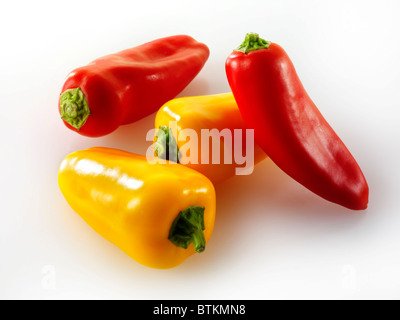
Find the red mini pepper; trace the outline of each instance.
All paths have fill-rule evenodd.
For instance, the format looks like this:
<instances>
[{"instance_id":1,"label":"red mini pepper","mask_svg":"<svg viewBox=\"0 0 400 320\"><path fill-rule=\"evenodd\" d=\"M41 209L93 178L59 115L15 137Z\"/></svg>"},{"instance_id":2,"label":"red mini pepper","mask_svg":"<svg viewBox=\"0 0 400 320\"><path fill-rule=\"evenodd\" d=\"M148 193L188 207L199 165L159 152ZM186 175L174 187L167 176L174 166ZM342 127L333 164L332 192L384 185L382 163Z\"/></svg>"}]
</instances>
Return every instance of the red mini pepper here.
<instances>
[{"instance_id":1,"label":"red mini pepper","mask_svg":"<svg viewBox=\"0 0 400 320\"><path fill-rule=\"evenodd\" d=\"M255 139L264 151L283 171L313 192L328 200L354 210L361 210L366 208L368 204L369 189L365 178L359 166L345 145L324 118L306 92L300 80L290 59L284 50L278 45L259 38L257 34L249 33L242 45L229 56L226 62L226 70L228 81L247 127L255 129Z\"/></svg>"},{"instance_id":2,"label":"red mini pepper","mask_svg":"<svg viewBox=\"0 0 400 320\"><path fill-rule=\"evenodd\" d=\"M192 80L199 73L209 56L209 50L207 46L186 35L178 35L155 40L133 48L99 58L85 66L73 70L68 76L62 89L59 102L59 111L64 122L67 127L85 136L96 137L108 134L117 129L120 125L132 123L158 110L160 106L180 93Z\"/></svg>"}]
</instances>

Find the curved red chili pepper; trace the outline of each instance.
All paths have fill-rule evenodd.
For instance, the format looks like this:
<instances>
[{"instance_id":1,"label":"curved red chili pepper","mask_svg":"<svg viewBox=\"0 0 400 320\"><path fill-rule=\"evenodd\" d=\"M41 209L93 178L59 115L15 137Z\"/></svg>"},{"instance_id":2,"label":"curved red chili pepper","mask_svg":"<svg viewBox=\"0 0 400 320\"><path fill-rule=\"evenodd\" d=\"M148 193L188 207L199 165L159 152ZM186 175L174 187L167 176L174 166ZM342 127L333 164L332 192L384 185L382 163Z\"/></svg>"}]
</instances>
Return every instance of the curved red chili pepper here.
<instances>
[{"instance_id":1,"label":"curved red chili pepper","mask_svg":"<svg viewBox=\"0 0 400 320\"><path fill-rule=\"evenodd\" d=\"M209 50L207 46L186 35L178 35L155 40L133 48L99 58L85 66L74 70L67 77L60 96L59 109L62 118L67 127L85 136L96 137L108 134L117 129L120 125L132 123L158 110L161 105L173 98L183 90L201 70L209 56Z\"/></svg>"},{"instance_id":2,"label":"curved red chili pepper","mask_svg":"<svg viewBox=\"0 0 400 320\"><path fill-rule=\"evenodd\" d=\"M369 189L365 178L359 166L347 148L324 118L306 92L289 57L279 45L260 39L257 34L248 34L244 43L227 58L226 65L226 72L228 81L243 117L248 127L255 129L255 139L271 159L285 172L294 179L318 195L328 200L354 210L361 210L366 208L368 204Z\"/></svg>"}]
</instances>

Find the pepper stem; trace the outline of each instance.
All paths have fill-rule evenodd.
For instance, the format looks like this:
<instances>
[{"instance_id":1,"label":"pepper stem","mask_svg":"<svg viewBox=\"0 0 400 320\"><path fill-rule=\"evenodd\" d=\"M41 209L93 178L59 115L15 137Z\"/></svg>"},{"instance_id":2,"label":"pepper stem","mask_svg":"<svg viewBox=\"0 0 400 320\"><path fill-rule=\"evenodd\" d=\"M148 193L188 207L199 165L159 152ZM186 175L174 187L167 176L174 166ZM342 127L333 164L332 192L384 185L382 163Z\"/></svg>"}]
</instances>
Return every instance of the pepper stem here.
<instances>
[{"instance_id":1,"label":"pepper stem","mask_svg":"<svg viewBox=\"0 0 400 320\"><path fill-rule=\"evenodd\" d=\"M156 156L162 159L173 161L178 163L181 156L177 143L174 137L170 128L166 126L160 126L156 134L155 139L154 146L154 151Z\"/></svg>"},{"instance_id":2,"label":"pepper stem","mask_svg":"<svg viewBox=\"0 0 400 320\"><path fill-rule=\"evenodd\" d=\"M204 219L204 215L205 207L196 206L192 206L180 212L172 224L168 238L171 242L177 246L182 248L187 249L192 242L197 253L204 252L206 243L203 231L205 230Z\"/></svg>"},{"instance_id":3,"label":"pepper stem","mask_svg":"<svg viewBox=\"0 0 400 320\"><path fill-rule=\"evenodd\" d=\"M63 92L60 96L60 108L61 118L70 125L78 130L84 125L86 121L90 114L90 110L86 99L83 93L80 88L75 88L73 89L69 89Z\"/></svg>"},{"instance_id":4,"label":"pepper stem","mask_svg":"<svg viewBox=\"0 0 400 320\"><path fill-rule=\"evenodd\" d=\"M271 43L270 41L267 41L259 37L260 36L256 33L247 33L244 42L234 51L240 51L246 54L247 53L251 51L262 49L267 49Z\"/></svg>"}]
</instances>

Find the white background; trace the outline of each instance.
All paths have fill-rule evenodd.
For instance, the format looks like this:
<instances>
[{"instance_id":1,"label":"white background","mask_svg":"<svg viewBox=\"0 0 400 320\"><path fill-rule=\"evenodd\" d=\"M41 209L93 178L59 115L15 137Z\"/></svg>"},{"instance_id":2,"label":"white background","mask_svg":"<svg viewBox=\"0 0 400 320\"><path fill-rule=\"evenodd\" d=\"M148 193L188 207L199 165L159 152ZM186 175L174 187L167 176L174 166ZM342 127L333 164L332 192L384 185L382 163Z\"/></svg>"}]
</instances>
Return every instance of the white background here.
<instances>
[{"instance_id":1,"label":"white background","mask_svg":"<svg viewBox=\"0 0 400 320\"><path fill-rule=\"evenodd\" d=\"M362 299L400 298L400 171L400 114L399 1L232 1L69 1L3 1L0 6L0 105L1 111L0 298L11 299ZM177 268L166 270L150 269L137 263L93 231L69 207L58 188L57 172L60 162L68 153L93 146L109 146L143 154L147 150L146 132L153 127L154 115L120 129L106 137L94 139L82 137L63 126L57 111L58 96L66 75L73 69L103 55L138 45L157 38L177 34L188 34L209 46L211 55L203 70L181 95L215 94L229 91L224 68L225 59L242 40L247 32L257 32L264 38L280 44L289 54L308 93L356 158L364 172L370 187L370 204L366 212L354 212L322 200L286 176L268 159L258 165L253 175L233 178L217 186L217 217L214 233L205 253L190 258Z\"/></svg>"}]
</instances>

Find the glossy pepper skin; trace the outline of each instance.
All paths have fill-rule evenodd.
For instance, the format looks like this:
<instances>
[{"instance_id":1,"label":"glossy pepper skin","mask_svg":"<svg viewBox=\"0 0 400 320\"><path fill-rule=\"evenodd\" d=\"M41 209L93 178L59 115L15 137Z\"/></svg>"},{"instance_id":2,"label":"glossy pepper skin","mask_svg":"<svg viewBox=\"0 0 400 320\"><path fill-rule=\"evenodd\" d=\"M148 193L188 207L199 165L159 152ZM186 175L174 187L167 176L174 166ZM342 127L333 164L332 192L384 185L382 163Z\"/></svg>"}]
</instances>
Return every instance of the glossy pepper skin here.
<instances>
[{"instance_id":1,"label":"glossy pepper skin","mask_svg":"<svg viewBox=\"0 0 400 320\"><path fill-rule=\"evenodd\" d=\"M229 83L244 120L249 127L255 129L255 139L271 159L285 172L307 188L325 199L351 209L358 210L366 209L368 204L369 189L365 178L358 164L345 145L325 119L308 95L301 82L290 59L284 50L277 44L260 39L257 34L248 34L244 43L226 59L226 72Z\"/></svg>"},{"instance_id":2,"label":"glossy pepper skin","mask_svg":"<svg viewBox=\"0 0 400 320\"><path fill-rule=\"evenodd\" d=\"M178 35L159 39L113 54L108 55L97 59L85 66L73 70L67 77L61 92L59 102L59 111L66 126L84 136L97 137L106 135L117 129L120 125L129 124L153 113L164 103L173 98L185 88L199 72L209 57L209 50L207 46L186 35Z\"/></svg>"},{"instance_id":3,"label":"glossy pepper skin","mask_svg":"<svg viewBox=\"0 0 400 320\"><path fill-rule=\"evenodd\" d=\"M202 163L201 134L201 129L216 129L221 132L226 129L230 130L233 141L234 139L234 130L241 130L242 134L240 155L246 154L246 139L245 134L246 126L242 118L232 93L222 93L222 94L198 96L177 98L169 101L162 106L157 113L155 121L155 128L159 130L161 128L169 128L174 136L174 143L177 143L178 151L185 144L189 143L190 149L196 148L198 151L197 163L185 163L186 153L180 153L180 160L184 165L204 174L215 184L219 183L235 175L238 164L235 163L233 148L228 147L229 152L232 154L232 164L224 163L224 151L225 145L223 135L220 139L220 149L221 161L217 164L212 162L212 145L210 142L209 147L206 151L206 156L209 160L207 164ZM196 132L198 139L194 141L190 140L181 141L177 139L180 133L186 129L190 129ZM254 156L254 165L268 157L256 143L251 149ZM156 131L155 146L156 155L165 158L164 148L158 148L157 143L157 133ZM168 158L170 160L178 160L175 152L175 159ZM163 154L157 154L162 150Z\"/></svg>"},{"instance_id":4,"label":"glossy pepper skin","mask_svg":"<svg viewBox=\"0 0 400 320\"><path fill-rule=\"evenodd\" d=\"M65 198L73 210L77 213L99 234L119 247L132 258L143 265L155 268L173 268L195 253L203 251L212 234L215 218L216 199L213 185L207 178L195 171L177 164L150 164L145 157L116 149L104 148L91 148L70 154L62 161L58 175L59 186Z\"/></svg>"}]
</instances>

